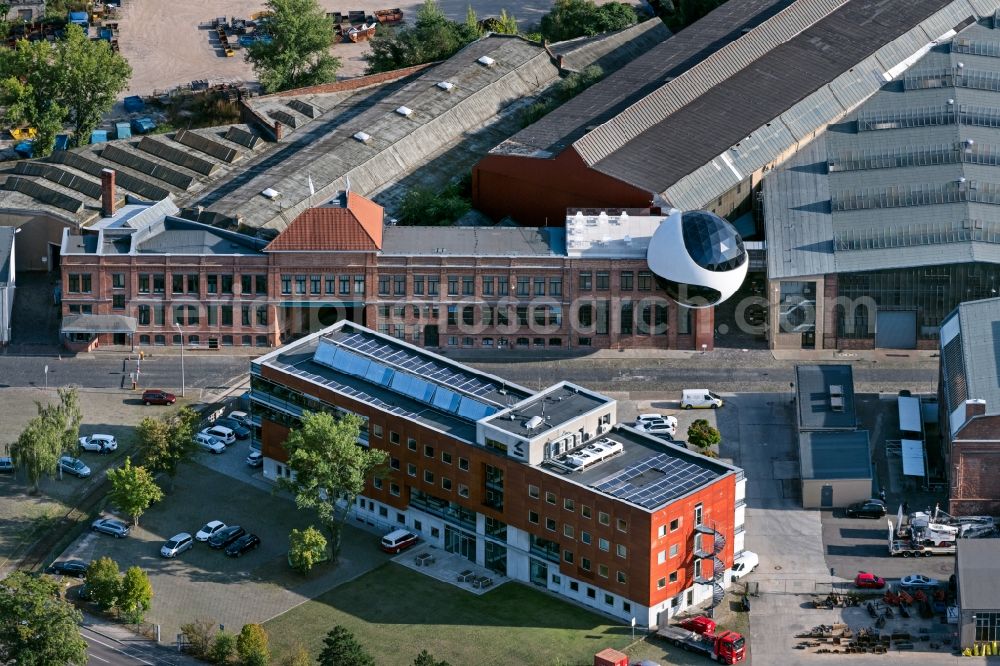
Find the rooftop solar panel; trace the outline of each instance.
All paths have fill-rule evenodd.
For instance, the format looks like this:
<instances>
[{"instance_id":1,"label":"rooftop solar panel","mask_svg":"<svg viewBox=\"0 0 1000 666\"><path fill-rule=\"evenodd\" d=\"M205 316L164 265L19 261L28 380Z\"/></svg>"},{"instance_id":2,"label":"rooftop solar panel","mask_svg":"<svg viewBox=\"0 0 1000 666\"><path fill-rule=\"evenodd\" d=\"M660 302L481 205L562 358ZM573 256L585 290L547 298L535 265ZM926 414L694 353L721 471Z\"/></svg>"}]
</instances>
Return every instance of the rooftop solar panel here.
<instances>
[{"instance_id":1,"label":"rooftop solar panel","mask_svg":"<svg viewBox=\"0 0 1000 666\"><path fill-rule=\"evenodd\" d=\"M647 508L653 508L682 495L714 478L714 473L691 462L663 454L658 454L623 470L594 485L597 490Z\"/></svg>"}]
</instances>

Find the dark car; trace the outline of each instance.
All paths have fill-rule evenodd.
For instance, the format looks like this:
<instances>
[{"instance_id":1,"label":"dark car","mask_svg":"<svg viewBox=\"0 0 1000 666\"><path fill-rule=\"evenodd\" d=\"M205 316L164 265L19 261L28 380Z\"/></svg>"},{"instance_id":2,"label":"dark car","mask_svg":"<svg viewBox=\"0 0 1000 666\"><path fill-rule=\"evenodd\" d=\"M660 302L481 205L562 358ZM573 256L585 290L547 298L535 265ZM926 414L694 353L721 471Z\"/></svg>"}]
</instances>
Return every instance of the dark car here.
<instances>
[{"instance_id":1,"label":"dark car","mask_svg":"<svg viewBox=\"0 0 1000 666\"><path fill-rule=\"evenodd\" d=\"M54 562L46 571L51 574L78 577L82 577L86 575L88 564L79 560L67 560L69 561Z\"/></svg>"},{"instance_id":2,"label":"dark car","mask_svg":"<svg viewBox=\"0 0 1000 666\"><path fill-rule=\"evenodd\" d=\"M233 431L237 439L247 439L250 435L250 430L245 426L234 419L228 418L220 418L215 421L213 425L225 427Z\"/></svg>"},{"instance_id":3,"label":"dark car","mask_svg":"<svg viewBox=\"0 0 1000 666\"><path fill-rule=\"evenodd\" d=\"M210 537L208 541L209 545L212 549L221 549L228 546L238 539L246 534L246 530L240 526L229 526L220 530Z\"/></svg>"},{"instance_id":4,"label":"dark car","mask_svg":"<svg viewBox=\"0 0 1000 666\"><path fill-rule=\"evenodd\" d=\"M176 401L176 396L173 394L162 390L154 389L143 391L142 400L145 405L173 405Z\"/></svg>"},{"instance_id":5,"label":"dark car","mask_svg":"<svg viewBox=\"0 0 1000 666\"><path fill-rule=\"evenodd\" d=\"M261 543L259 537L253 534L245 534L230 544L225 551L226 555L233 557L239 557L243 554L259 547Z\"/></svg>"},{"instance_id":6,"label":"dark car","mask_svg":"<svg viewBox=\"0 0 1000 666\"><path fill-rule=\"evenodd\" d=\"M885 503L880 500L871 499L866 501L852 504L847 507L845 511L845 515L850 518L870 518L877 519L886 516L886 508Z\"/></svg>"}]
</instances>

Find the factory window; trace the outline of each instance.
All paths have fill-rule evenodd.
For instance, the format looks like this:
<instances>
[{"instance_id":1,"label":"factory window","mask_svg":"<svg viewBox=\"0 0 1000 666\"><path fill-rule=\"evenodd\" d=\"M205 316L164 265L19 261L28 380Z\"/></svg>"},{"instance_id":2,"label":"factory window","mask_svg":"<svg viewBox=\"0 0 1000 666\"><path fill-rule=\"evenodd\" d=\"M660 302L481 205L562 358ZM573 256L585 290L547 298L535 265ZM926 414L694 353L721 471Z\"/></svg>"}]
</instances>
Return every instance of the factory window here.
<instances>
[{"instance_id":1,"label":"factory window","mask_svg":"<svg viewBox=\"0 0 1000 666\"><path fill-rule=\"evenodd\" d=\"M122 273L112 273L112 288L117 289L123 289L125 286L125 275Z\"/></svg>"},{"instance_id":2,"label":"factory window","mask_svg":"<svg viewBox=\"0 0 1000 666\"><path fill-rule=\"evenodd\" d=\"M562 279L559 277L549 278L549 296L562 296Z\"/></svg>"},{"instance_id":3,"label":"factory window","mask_svg":"<svg viewBox=\"0 0 1000 666\"><path fill-rule=\"evenodd\" d=\"M547 490L545 494L545 499L547 503L554 505L558 502L555 494Z\"/></svg>"},{"instance_id":4,"label":"factory window","mask_svg":"<svg viewBox=\"0 0 1000 666\"><path fill-rule=\"evenodd\" d=\"M592 290L593 286L592 281L592 273L589 271L579 272L579 289L582 291L588 291Z\"/></svg>"},{"instance_id":5,"label":"factory window","mask_svg":"<svg viewBox=\"0 0 1000 666\"><path fill-rule=\"evenodd\" d=\"M596 290L609 290L610 286L610 276L609 272L605 271L598 271L596 274Z\"/></svg>"},{"instance_id":6,"label":"factory window","mask_svg":"<svg viewBox=\"0 0 1000 666\"><path fill-rule=\"evenodd\" d=\"M564 498L564 509L570 511L575 511L575 503L573 499L569 498Z\"/></svg>"},{"instance_id":7,"label":"factory window","mask_svg":"<svg viewBox=\"0 0 1000 666\"><path fill-rule=\"evenodd\" d=\"M280 279L281 283L281 293L286 295L291 294L291 276L283 274Z\"/></svg>"},{"instance_id":8,"label":"factory window","mask_svg":"<svg viewBox=\"0 0 1000 666\"><path fill-rule=\"evenodd\" d=\"M632 291L634 288L634 271L622 271L620 274L620 284L619 291Z\"/></svg>"}]
</instances>

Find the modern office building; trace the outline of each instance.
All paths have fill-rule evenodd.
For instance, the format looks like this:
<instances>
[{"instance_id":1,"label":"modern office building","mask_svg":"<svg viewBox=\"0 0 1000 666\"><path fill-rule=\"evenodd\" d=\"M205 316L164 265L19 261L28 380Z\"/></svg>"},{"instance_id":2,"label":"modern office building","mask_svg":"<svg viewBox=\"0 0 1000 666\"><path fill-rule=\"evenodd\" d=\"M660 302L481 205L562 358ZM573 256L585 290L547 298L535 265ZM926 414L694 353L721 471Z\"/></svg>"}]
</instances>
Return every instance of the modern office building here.
<instances>
[{"instance_id":1,"label":"modern office building","mask_svg":"<svg viewBox=\"0 0 1000 666\"><path fill-rule=\"evenodd\" d=\"M1000 297L963 303L945 319L941 327L939 397L942 455L949 482L949 512L954 515L995 515L1000 513L1000 479L996 473L1000 466Z\"/></svg>"},{"instance_id":2,"label":"modern office building","mask_svg":"<svg viewBox=\"0 0 1000 666\"><path fill-rule=\"evenodd\" d=\"M670 215L651 210L571 211L564 228L478 227L402 227L386 222L382 207L353 192L342 192L332 200L304 212L270 242L181 218L170 198L151 204L133 201L87 230L64 229L61 251L64 317L110 315L136 320L94 320L90 330L77 321L65 337L76 349L109 344L228 346L271 346L346 319L426 347L496 349L636 348L713 349L714 310L682 308L669 298L646 261L652 235Z\"/></svg>"},{"instance_id":3,"label":"modern office building","mask_svg":"<svg viewBox=\"0 0 1000 666\"><path fill-rule=\"evenodd\" d=\"M885 70L880 91L843 119L828 126L826 131L764 180L763 208L766 216L771 345L775 348L866 349L937 349L942 321L960 302L994 296L1000 288L1000 225L998 221L1000 162L997 157L1000 140L1000 87L989 83L1000 76L1000 60L992 55L1000 45L1000 20L994 17L991 2L988 18L977 20L971 8L951 13L954 34L924 33L939 38L926 44L908 66Z\"/></svg>"},{"instance_id":4,"label":"modern office building","mask_svg":"<svg viewBox=\"0 0 1000 666\"><path fill-rule=\"evenodd\" d=\"M341 322L260 357L251 363L251 405L255 434L262 447L265 479L291 476L283 443L307 410L357 414L363 421L358 446L375 447L389 453L388 476L370 481L352 509L357 518L391 529L402 526L417 533L426 542L520 582L536 585L618 618L652 627L690 606L722 595L734 557L743 550L746 483L742 470L641 433L618 422L616 401L566 381L536 392L350 322Z\"/></svg>"}]
</instances>

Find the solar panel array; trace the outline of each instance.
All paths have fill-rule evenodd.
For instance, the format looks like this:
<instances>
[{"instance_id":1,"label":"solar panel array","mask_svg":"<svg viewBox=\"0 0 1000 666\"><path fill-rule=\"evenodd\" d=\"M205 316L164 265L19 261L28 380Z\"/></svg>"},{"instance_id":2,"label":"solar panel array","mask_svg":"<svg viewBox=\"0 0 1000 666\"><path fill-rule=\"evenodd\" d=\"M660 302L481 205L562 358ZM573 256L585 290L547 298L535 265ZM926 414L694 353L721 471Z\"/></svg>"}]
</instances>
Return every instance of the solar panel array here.
<instances>
[{"instance_id":1,"label":"solar panel array","mask_svg":"<svg viewBox=\"0 0 1000 666\"><path fill-rule=\"evenodd\" d=\"M251 132L247 131L235 126L231 126L224 136L225 139L244 146L248 148L253 149L262 142L261 137Z\"/></svg>"},{"instance_id":2,"label":"solar panel array","mask_svg":"<svg viewBox=\"0 0 1000 666\"><path fill-rule=\"evenodd\" d=\"M7 177L4 188L8 190L22 193L38 201L66 210L75 214L81 212L84 207L83 201L42 185L34 180L17 176Z\"/></svg>"},{"instance_id":3,"label":"solar panel array","mask_svg":"<svg viewBox=\"0 0 1000 666\"><path fill-rule=\"evenodd\" d=\"M202 158L148 136L144 136L138 146L139 150L149 153L170 162L189 169L203 175L209 176L219 168L218 164Z\"/></svg>"},{"instance_id":4,"label":"solar panel array","mask_svg":"<svg viewBox=\"0 0 1000 666\"><path fill-rule=\"evenodd\" d=\"M713 480L716 474L693 463L661 453L620 471L592 486L596 489L611 496L639 505L647 509L653 509ZM636 483L639 477L644 477Z\"/></svg>"},{"instance_id":5,"label":"solar panel array","mask_svg":"<svg viewBox=\"0 0 1000 666\"><path fill-rule=\"evenodd\" d=\"M301 100L293 99L286 103L289 107L310 118L317 118L320 114L319 110L314 106Z\"/></svg>"},{"instance_id":6,"label":"solar panel array","mask_svg":"<svg viewBox=\"0 0 1000 666\"><path fill-rule=\"evenodd\" d=\"M169 197L170 191L142 179L116 169L116 184L140 196L152 201L157 201ZM72 151L54 151L48 159L53 162L61 163L94 176L100 177L101 173L107 166L99 162Z\"/></svg>"},{"instance_id":7,"label":"solar panel array","mask_svg":"<svg viewBox=\"0 0 1000 666\"><path fill-rule=\"evenodd\" d=\"M176 132L174 140L182 144L200 151L204 153L228 163L232 163L241 156L240 152L233 148L227 146L195 132L182 129Z\"/></svg>"},{"instance_id":8,"label":"solar panel array","mask_svg":"<svg viewBox=\"0 0 1000 666\"><path fill-rule=\"evenodd\" d=\"M184 190L188 189L194 181L194 176L188 175L171 168L130 152L115 144L107 144L103 149L101 154L102 158L123 165Z\"/></svg>"},{"instance_id":9,"label":"solar panel array","mask_svg":"<svg viewBox=\"0 0 1000 666\"><path fill-rule=\"evenodd\" d=\"M317 383L326 386L343 394L376 407L384 411L397 415L416 418L417 414L398 406L390 404L363 391L329 378L314 374L275 359L274 365Z\"/></svg>"},{"instance_id":10,"label":"solar panel array","mask_svg":"<svg viewBox=\"0 0 1000 666\"><path fill-rule=\"evenodd\" d=\"M348 337L337 341L338 344L374 358L380 362L405 370L418 376L459 390L472 395L485 396L502 388L491 382L486 382L477 377L456 371L433 360L401 347L396 347L380 340L361 334L353 334Z\"/></svg>"},{"instance_id":11,"label":"solar panel array","mask_svg":"<svg viewBox=\"0 0 1000 666\"><path fill-rule=\"evenodd\" d=\"M101 188L99 183L87 180L65 169L38 162L20 162L15 166L14 173L40 177L81 193L90 198L99 199L101 195Z\"/></svg>"}]
</instances>

